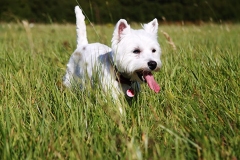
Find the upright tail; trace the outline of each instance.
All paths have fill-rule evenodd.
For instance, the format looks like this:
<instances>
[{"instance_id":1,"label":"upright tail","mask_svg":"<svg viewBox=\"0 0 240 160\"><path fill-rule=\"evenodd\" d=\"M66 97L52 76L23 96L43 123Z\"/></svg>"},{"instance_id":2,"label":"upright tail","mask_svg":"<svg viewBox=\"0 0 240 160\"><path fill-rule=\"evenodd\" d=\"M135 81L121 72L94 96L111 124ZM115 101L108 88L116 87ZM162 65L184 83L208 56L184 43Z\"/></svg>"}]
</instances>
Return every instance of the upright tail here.
<instances>
[{"instance_id":1,"label":"upright tail","mask_svg":"<svg viewBox=\"0 0 240 160\"><path fill-rule=\"evenodd\" d=\"M76 6L75 8L76 20L76 24L77 40L77 47L78 47L82 45L88 44L87 35L85 21L84 22L85 17L82 12L82 10L78 7L80 6Z\"/></svg>"}]
</instances>

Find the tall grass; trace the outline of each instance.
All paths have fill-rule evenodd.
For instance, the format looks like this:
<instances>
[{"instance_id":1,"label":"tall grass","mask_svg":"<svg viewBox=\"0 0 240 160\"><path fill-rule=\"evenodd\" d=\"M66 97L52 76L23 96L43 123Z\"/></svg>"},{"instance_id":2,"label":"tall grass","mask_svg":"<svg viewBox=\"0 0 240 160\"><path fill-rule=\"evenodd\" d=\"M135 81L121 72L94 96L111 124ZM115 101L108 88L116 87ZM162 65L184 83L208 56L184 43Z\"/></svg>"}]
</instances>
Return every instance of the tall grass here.
<instances>
[{"instance_id":1,"label":"tall grass","mask_svg":"<svg viewBox=\"0 0 240 160\"><path fill-rule=\"evenodd\" d=\"M218 25L210 24L199 26L183 26L165 25L158 27L164 32L168 33L176 46L175 51L159 30L159 39L162 49L162 58L163 66L160 72L155 74L155 78L162 87L160 94L153 93L147 86L143 86L140 96L130 105L123 103L127 115L120 115L108 96L104 96L100 90L93 90L89 89L84 91L71 91L63 87L62 78L65 73L65 66L76 45L75 25L36 25L29 29L20 24L0 24L0 31L0 153L1 159L240 159L240 108L239 104L240 94L239 68L240 50L240 26L227 24ZM96 31L100 34L100 39L92 28L88 27L89 42L99 41L110 46L113 26L96 26Z\"/></svg>"}]
</instances>

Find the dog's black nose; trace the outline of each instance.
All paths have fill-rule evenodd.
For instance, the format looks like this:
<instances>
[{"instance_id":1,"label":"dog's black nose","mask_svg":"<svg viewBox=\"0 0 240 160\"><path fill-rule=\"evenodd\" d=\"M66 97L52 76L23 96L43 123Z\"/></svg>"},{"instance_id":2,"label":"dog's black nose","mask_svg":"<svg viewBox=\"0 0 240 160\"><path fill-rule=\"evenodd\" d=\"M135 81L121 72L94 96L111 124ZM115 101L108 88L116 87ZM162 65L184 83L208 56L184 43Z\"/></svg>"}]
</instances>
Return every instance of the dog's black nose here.
<instances>
[{"instance_id":1,"label":"dog's black nose","mask_svg":"<svg viewBox=\"0 0 240 160\"><path fill-rule=\"evenodd\" d=\"M154 70L156 68L157 64L155 61L150 61L149 60L148 65L151 70Z\"/></svg>"}]
</instances>

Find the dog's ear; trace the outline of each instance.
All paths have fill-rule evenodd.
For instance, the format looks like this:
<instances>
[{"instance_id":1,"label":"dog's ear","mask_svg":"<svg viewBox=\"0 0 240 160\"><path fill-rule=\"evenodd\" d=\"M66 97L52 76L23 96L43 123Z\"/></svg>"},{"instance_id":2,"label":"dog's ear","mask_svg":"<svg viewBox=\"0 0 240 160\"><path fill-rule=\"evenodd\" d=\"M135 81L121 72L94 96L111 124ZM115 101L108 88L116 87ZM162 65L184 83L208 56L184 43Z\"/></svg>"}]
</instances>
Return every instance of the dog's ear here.
<instances>
[{"instance_id":1,"label":"dog's ear","mask_svg":"<svg viewBox=\"0 0 240 160\"><path fill-rule=\"evenodd\" d=\"M143 29L147 32L153 34L157 34L158 30L158 22L156 18L155 19L148 23L143 25Z\"/></svg>"},{"instance_id":2,"label":"dog's ear","mask_svg":"<svg viewBox=\"0 0 240 160\"><path fill-rule=\"evenodd\" d=\"M130 25L128 25L127 21L124 19L120 19L116 25L113 36L119 41L126 35L130 32Z\"/></svg>"}]
</instances>

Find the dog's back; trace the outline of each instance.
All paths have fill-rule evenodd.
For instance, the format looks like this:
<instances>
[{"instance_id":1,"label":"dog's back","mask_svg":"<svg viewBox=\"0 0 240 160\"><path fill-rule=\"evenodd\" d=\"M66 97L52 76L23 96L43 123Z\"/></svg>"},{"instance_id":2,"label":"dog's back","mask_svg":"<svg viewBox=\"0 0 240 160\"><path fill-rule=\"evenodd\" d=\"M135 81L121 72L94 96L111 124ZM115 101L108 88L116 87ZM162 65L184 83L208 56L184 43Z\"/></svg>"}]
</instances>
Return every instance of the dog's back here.
<instances>
[{"instance_id":1,"label":"dog's back","mask_svg":"<svg viewBox=\"0 0 240 160\"><path fill-rule=\"evenodd\" d=\"M75 6L76 22L77 42L77 47L76 49L71 56L67 65L67 69L66 74L63 79L63 82L65 86L70 87L72 83L76 80L80 78L84 81L86 77L91 78L93 73L93 69L95 69L99 66L96 66L96 62L100 61L104 61L103 60L105 56L108 52L111 52L111 48L105 45L98 43L93 43L89 44L87 39L87 35L85 22L85 18L79 6Z\"/></svg>"}]
</instances>

